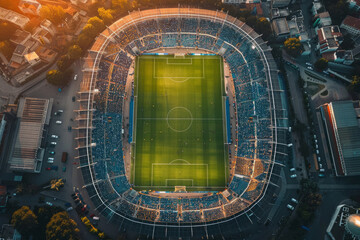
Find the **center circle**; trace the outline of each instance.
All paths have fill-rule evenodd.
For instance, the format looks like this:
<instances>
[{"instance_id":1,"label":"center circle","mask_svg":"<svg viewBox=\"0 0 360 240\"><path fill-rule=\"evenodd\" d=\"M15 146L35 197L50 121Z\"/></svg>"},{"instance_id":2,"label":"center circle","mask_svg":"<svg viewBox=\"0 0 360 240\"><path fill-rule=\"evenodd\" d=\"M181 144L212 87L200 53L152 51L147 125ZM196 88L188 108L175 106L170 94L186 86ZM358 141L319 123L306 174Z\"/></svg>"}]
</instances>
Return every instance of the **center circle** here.
<instances>
[{"instance_id":1,"label":"center circle","mask_svg":"<svg viewBox=\"0 0 360 240\"><path fill-rule=\"evenodd\" d=\"M193 117L191 113L187 108L183 107L175 107L168 111L166 120L169 127L171 129L176 132L184 132L188 130L191 126L192 125Z\"/></svg>"}]
</instances>

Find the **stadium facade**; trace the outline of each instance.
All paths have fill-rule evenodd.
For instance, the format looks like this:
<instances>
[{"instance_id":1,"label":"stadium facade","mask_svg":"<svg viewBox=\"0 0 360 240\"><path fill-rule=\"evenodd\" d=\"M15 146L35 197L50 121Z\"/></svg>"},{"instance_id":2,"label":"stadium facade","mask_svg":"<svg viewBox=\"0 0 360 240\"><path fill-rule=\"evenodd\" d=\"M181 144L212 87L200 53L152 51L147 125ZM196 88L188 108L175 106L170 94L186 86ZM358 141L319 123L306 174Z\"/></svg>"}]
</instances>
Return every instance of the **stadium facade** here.
<instances>
[{"instance_id":1,"label":"stadium facade","mask_svg":"<svg viewBox=\"0 0 360 240\"><path fill-rule=\"evenodd\" d=\"M173 237L197 237L236 232L238 238L241 232L245 233L248 225L267 222L269 211L279 189L280 171L287 156L287 136L288 132L287 115L282 87L279 81L277 67L271 54L271 50L256 32L244 23L223 12L189 8L166 8L133 12L111 25L97 37L85 60L83 68L84 72L79 94L80 104L77 117L77 133L79 168L84 180L84 185L95 210L122 229L128 227L152 238ZM130 68L135 57L149 51L158 51L183 48L207 51L222 56L230 68L236 92L237 144L235 173L224 191L193 198L189 197L159 197L133 190L126 176L124 164L122 140L124 99L126 95L124 91ZM107 80L110 72L111 81Z\"/></svg>"}]
</instances>

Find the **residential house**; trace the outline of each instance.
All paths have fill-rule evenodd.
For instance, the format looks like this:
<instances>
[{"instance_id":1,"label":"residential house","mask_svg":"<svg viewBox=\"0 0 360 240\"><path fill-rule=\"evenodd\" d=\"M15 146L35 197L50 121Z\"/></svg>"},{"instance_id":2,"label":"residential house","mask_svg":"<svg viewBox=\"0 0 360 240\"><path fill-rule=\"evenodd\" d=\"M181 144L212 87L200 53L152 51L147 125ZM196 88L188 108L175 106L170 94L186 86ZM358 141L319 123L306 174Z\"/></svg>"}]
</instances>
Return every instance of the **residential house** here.
<instances>
[{"instance_id":1,"label":"residential house","mask_svg":"<svg viewBox=\"0 0 360 240\"><path fill-rule=\"evenodd\" d=\"M23 13L28 14L39 15L40 11L40 10L42 6L38 1L34 0L20 0L18 7Z\"/></svg>"},{"instance_id":2,"label":"residential house","mask_svg":"<svg viewBox=\"0 0 360 240\"><path fill-rule=\"evenodd\" d=\"M359 36L360 34L360 19L351 16L347 16L343 21L339 27L345 30L350 34L353 36Z\"/></svg>"},{"instance_id":3,"label":"residential house","mask_svg":"<svg viewBox=\"0 0 360 240\"><path fill-rule=\"evenodd\" d=\"M338 26L336 25L332 25L334 26L328 26L320 28L317 30L318 38L318 45L317 47L321 54L332 52L336 51L343 40L343 36Z\"/></svg>"}]
</instances>

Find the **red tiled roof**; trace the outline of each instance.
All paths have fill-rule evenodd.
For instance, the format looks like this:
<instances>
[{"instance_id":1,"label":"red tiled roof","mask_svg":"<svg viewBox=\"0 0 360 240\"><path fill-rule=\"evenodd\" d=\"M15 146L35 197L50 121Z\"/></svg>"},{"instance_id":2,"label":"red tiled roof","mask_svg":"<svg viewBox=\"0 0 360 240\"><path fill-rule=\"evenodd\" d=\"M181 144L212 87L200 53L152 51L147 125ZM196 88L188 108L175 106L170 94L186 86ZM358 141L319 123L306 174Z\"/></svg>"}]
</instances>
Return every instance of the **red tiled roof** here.
<instances>
[{"instance_id":1,"label":"red tiled roof","mask_svg":"<svg viewBox=\"0 0 360 240\"><path fill-rule=\"evenodd\" d=\"M351 17L353 16L348 16L343 20L342 24L349 26L356 29L360 30L360 20L359 18Z\"/></svg>"}]
</instances>

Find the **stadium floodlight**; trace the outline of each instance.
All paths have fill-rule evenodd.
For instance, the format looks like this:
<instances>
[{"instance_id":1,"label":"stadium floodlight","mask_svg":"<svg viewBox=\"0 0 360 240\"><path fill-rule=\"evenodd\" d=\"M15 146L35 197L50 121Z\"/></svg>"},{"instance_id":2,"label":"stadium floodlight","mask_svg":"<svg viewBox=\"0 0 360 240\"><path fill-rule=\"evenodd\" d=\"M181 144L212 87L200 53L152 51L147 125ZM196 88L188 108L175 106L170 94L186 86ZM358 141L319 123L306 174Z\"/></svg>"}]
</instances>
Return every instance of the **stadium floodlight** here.
<instances>
[{"instance_id":1,"label":"stadium floodlight","mask_svg":"<svg viewBox=\"0 0 360 240\"><path fill-rule=\"evenodd\" d=\"M254 50L256 47L253 45L250 47Z\"/></svg>"}]
</instances>

